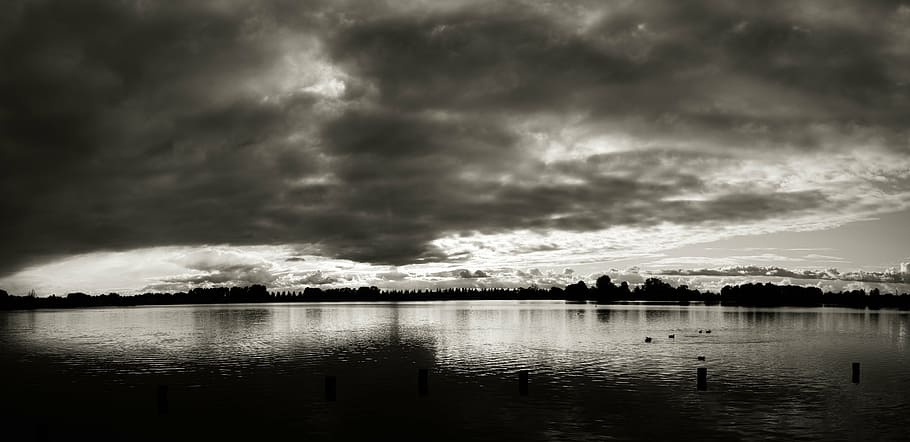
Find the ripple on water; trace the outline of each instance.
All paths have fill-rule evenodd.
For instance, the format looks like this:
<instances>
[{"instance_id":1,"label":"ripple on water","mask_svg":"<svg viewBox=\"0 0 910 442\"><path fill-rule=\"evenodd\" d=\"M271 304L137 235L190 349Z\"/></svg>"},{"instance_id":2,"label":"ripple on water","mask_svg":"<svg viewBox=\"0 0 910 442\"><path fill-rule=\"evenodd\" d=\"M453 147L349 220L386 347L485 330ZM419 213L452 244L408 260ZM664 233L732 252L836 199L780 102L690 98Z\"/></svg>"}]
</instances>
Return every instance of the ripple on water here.
<instances>
[{"instance_id":1,"label":"ripple on water","mask_svg":"<svg viewBox=\"0 0 910 442\"><path fill-rule=\"evenodd\" d=\"M865 438L860 429L874 427L884 440L910 426L910 362L905 352L907 335L894 331L908 328L908 314L878 313L871 328L869 315L836 309L758 311L700 306L584 306L549 303L500 303L352 304L154 307L129 309L4 312L0 362L5 372L15 373L32 392L59 389L64 379L76 386L100 383L109 389L142 390L141 384L168 382L183 399L234 404L252 414L267 409L260 418L289 422L306 411L313 434L318 434L337 417L321 406L321 375L338 374L340 394L359 398L347 411L366 423L387 408L372 401L401 395L394 406L429 419L452 419L446 425L477 433L524 421L529 440L595 440L609 437L654 439L681 438L689 430L710 439ZM417 367L431 367L431 397L452 398L411 409ZM517 371L530 370L531 396L517 398ZM695 392L695 368L707 367L709 392ZM863 384L849 384L849 363L863 360ZM711 335L697 332L710 327Z\"/></svg>"}]
</instances>

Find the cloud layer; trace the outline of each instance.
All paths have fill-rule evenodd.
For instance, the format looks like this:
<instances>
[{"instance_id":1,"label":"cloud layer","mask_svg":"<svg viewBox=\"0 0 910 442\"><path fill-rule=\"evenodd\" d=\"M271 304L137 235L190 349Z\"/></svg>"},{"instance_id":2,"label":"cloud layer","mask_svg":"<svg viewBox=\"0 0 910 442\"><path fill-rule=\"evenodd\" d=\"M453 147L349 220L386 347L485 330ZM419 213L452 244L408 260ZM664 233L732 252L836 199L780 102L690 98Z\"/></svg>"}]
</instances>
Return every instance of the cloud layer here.
<instances>
[{"instance_id":1,"label":"cloud layer","mask_svg":"<svg viewBox=\"0 0 910 442\"><path fill-rule=\"evenodd\" d=\"M308 256L379 265L443 265L459 279L481 281L497 260L563 261L653 253L663 248L739 234L826 228L875 214L910 208L910 48L910 7L889 1L728 2L724 1L550 2L381 2L202 1L171 3L84 1L11 1L0 23L0 151L1 275L59 257L99 251L214 244L289 246ZM250 282L275 283L284 275L254 263L213 270L202 263L183 263L190 273L173 276L163 284ZM344 278L316 268L294 278L313 284L342 283Z\"/></svg>"}]
</instances>

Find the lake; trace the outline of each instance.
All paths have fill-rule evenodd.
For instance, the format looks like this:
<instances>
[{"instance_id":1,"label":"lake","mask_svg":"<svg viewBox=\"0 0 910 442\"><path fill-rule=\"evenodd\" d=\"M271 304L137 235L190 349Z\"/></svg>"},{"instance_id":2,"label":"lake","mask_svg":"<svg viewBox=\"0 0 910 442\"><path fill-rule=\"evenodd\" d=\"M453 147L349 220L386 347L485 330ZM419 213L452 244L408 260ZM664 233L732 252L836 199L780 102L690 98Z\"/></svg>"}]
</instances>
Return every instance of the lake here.
<instances>
[{"instance_id":1,"label":"lake","mask_svg":"<svg viewBox=\"0 0 910 442\"><path fill-rule=\"evenodd\" d=\"M819 308L746 308L694 305L690 306L566 304L562 302L467 301L461 302L238 304L0 312L1 422L10 440L265 440L292 437L301 440L725 440L793 439L903 440L910 426L910 316L907 312ZM325 401L325 376L336 376L336 401ZM427 396L418 394L419 368L429 368ZM696 368L707 367L707 391L696 390ZM519 394L518 370L529 370L528 395ZM861 362L861 383L851 383L851 362ZM159 385L166 385L166 410L159 411Z\"/></svg>"}]
</instances>

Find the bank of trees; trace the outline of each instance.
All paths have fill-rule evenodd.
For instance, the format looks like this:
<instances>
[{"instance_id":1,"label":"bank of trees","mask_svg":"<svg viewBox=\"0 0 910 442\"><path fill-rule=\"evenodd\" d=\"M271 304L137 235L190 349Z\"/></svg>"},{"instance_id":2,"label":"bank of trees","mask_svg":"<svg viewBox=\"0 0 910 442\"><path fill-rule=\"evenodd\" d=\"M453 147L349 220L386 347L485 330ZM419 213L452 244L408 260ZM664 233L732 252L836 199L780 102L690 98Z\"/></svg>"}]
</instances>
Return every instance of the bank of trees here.
<instances>
[{"instance_id":1,"label":"bank of trees","mask_svg":"<svg viewBox=\"0 0 910 442\"><path fill-rule=\"evenodd\" d=\"M606 275L602 275L591 288L583 280L563 288L555 287L547 289L533 287L512 289L498 288L459 288L416 290L381 290L376 287L344 288L325 289L310 287L302 291L268 291L265 286L196 288L186 292L168 293L147 293L125 297L115 293L91 296L80 291L62 296L37 297L33 293L25 296L13 296L0 289L0 309L18 309L193 304L283 302L324 302L347 301L360 302L450 300L564 300L571 302L617 303L643 301L686 305L693 302L731 306L842 306L862 308L893 308L910 309L910 294L882 294L878 289L837 292L823 292L820 288L766 283L725 286L719 293L703 292L681 285L675 287L657 278L651 278L633 288L625 281L617 285Z\"/></svg>"}]
</instances>

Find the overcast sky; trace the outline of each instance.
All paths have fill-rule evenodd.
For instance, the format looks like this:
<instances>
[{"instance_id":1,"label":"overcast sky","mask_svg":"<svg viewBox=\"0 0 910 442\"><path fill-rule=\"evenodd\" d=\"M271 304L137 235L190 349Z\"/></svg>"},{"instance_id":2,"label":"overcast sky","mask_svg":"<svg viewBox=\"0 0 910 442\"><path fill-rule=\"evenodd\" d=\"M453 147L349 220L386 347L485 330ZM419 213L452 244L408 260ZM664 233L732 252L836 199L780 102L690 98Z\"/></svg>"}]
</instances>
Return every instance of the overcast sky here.
<instances>
[{"instance_id":1,"label":"overcast sky","mask_svg":"<svg viewBox=\"0 0 910 442\"><path fill-rule=\"evenodd\" d=\"M553 284L611 269L699 268L738 265L881 270L910 258L910 5L895 1L387 1L8 1L0 15L0 286L14 292L177 290L196 285L263 283L276 288L374 284L382 286Z\"/></svg>"}]
</instances>

